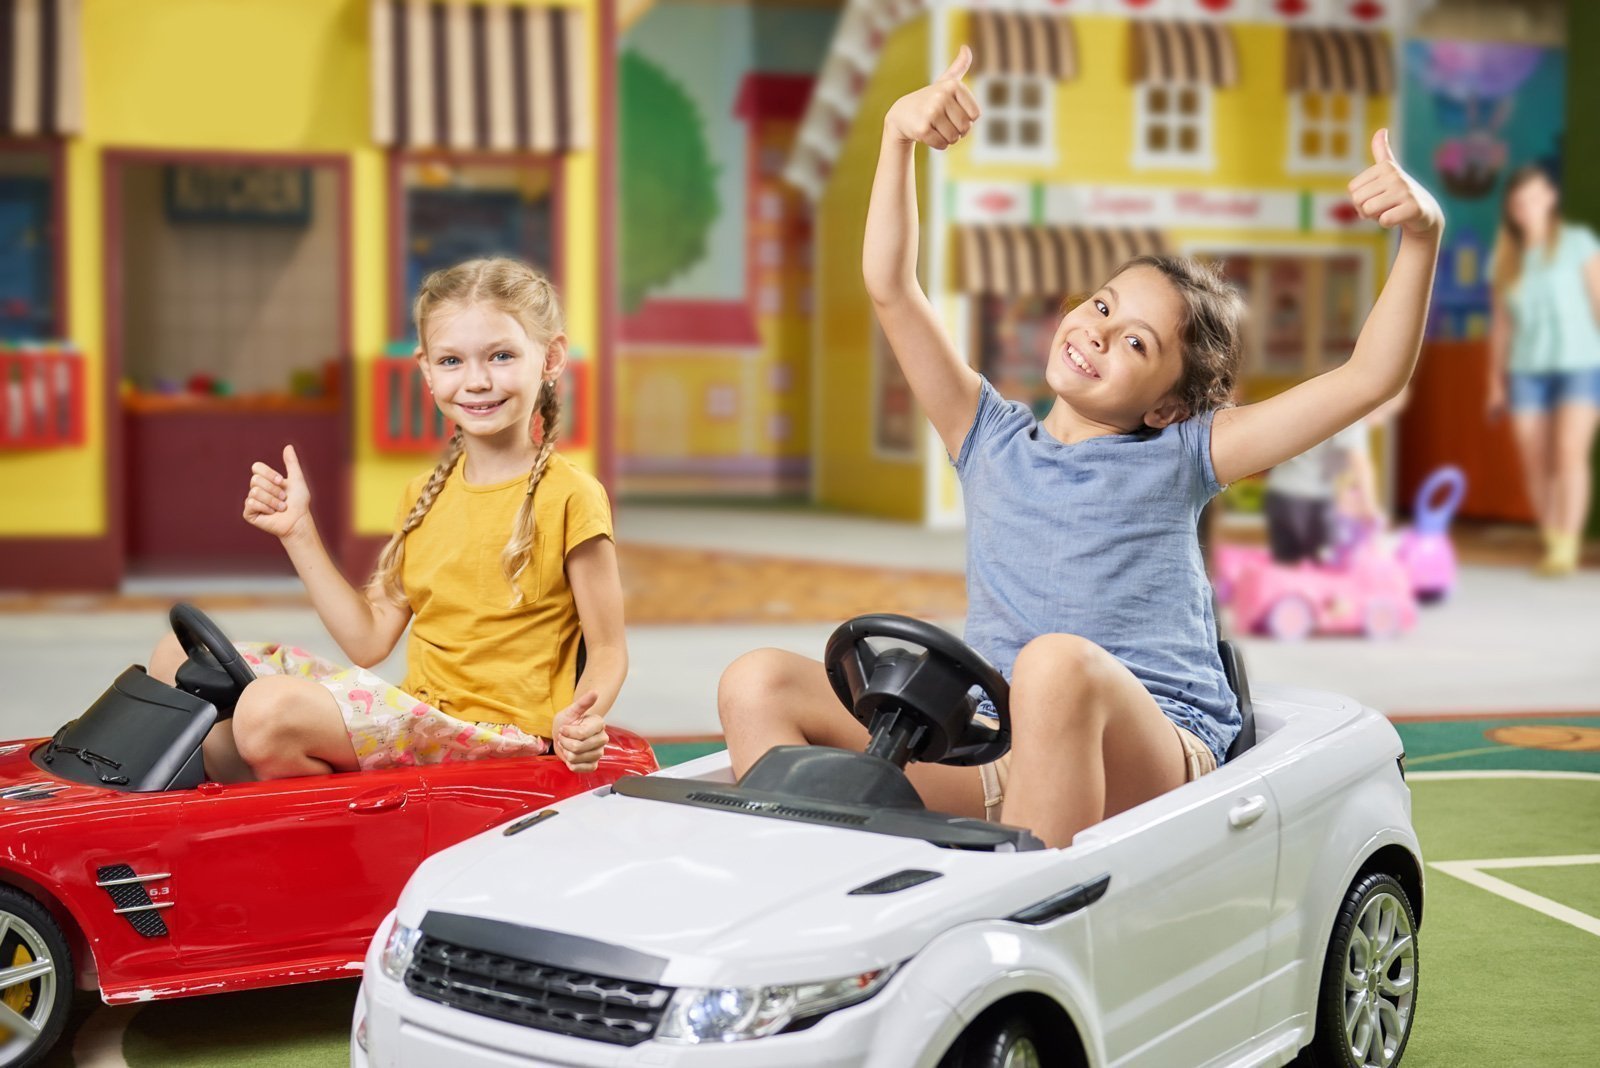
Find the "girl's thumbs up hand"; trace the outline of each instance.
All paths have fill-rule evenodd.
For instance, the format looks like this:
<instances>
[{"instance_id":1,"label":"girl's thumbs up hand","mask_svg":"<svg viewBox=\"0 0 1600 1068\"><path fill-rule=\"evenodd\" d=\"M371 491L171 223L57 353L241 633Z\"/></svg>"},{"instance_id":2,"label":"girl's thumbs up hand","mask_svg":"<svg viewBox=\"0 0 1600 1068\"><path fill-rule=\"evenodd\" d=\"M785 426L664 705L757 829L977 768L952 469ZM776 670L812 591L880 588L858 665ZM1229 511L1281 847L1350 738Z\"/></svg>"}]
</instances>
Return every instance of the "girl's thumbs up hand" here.
<instances>
[{"instance_id":1,"label":"girl's thumbs up hand","mask_svg":"<svg viewBox=\"0 0 1600 1068\"><path fill-rule=\"evenodd\" d=\"M310 530L310 491L293 446L286 446L283 451L284 474L263 462L253 464L250 485L243 512L243 518L253 526L282 539L302 534Z\"/></svg>"},{"instance_id":2,"label":"girl's thumbs up hand","mask_svg":"<svg viewBox=\"0 0 1600 1068\"><path fill-rule=\"evenodd\" d=\"M1407 232L1421 235L1438 233L1443 227L1443 214L1435 198L1400 167L1390 144L1387 129L1380 129L1373 136L1371 146L1374 163L1351 180L1348 187L1353 203L1362 217L1372 219L1385 228L1400 226Z\"/></svg>"},{"instance_id":3,"label":"girl's thumbs up hand","mask_svg":"<svg viewBox=\"0 0 1600 1068\"><path fill-rule=\"evenodd\" d=\"M972 64L972 52L964 44L952 63L932 84L900 98L891 107L885 118L886 133L906 143L920 142L941 150L953 145L968 133L981 113L975 97L962 80Z\"/></svg>"}]
</instances>

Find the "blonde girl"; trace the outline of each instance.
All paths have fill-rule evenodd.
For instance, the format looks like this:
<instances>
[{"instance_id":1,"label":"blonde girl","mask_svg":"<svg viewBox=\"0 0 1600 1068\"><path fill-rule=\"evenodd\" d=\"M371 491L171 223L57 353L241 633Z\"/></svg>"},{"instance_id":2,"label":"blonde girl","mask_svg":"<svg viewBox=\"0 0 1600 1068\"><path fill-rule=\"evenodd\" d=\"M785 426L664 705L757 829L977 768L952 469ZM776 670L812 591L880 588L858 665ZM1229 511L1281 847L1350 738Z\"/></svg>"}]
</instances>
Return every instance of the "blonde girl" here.
<instances>
[{"instance_id":1,"label":"blonde girl","mask_svg":"<svg viewBox=\"0 0 1600 1068\"><path fill-rule=\"evenodd\" d=\"M244 690L232 719L213 728L203 747L208 775L224 782L554 751L575 772L594 770L607 739L603 721L627 675L621 589L609 507L603 488L556 451L560 411L557 384L568 357L560 304L551 282L522 262L485 258L436 272L424 280L414 304L419 366L438 409L456 427L439 465L405 487L394 530L365 589L351 587L331 561L312 520L309 490L292 446L283 449L284 470L256 462L243 512L246 522L280 539L330 634L356 667L344 667L284 645L240 645L259 677ZM406 677L397 688L366 670L389 655L410 623ZM150 674L170 682L185 654L169 636L152 655ZM577 674L580 634L588 652L582 675Z\"/></svg>"},{"instance_id":2,"label":"blonde girl","mask_svg":"<svg viewBox=\"0 0 1600 1068\"><path fill-rule=\"evenodd\" d=\"M1398 258L1346 364L1259 404L1227 408L1239 357L1240 301L1215 272L1183 258L1145 257L1125 265L1088 298L1064 313L1043 360L1055 403L1041 421L1020 403L1004 401L956 350L917 280L918 234L914 146L944 149L968 133L980 112L962 79L972 57L966 47L939 80L898 100L888 111L867 217L863 261L866 288L899 364L960 475L967 514L967 640L1010 678L1012 752L984 769L915 764L908 774L930 808L1030 828L1049 846L1065 846L1086 827L1204 774L1221 764L1241 721L1224 674L1196 530L1199 512L1222 485L1303 452L1397 395L1411 375L1420 344L1442 227L1438 205L1397 166L1383 131L1372 139L1376 163L1349 183L1353 202L1365 218L1403 229ZM809 743L861 749L867 733L833 697L821 664L780 650L759 650L736 661L722 676L718 702L735 770L741 773L772 745Z\"/></svg>"}]
</instances>

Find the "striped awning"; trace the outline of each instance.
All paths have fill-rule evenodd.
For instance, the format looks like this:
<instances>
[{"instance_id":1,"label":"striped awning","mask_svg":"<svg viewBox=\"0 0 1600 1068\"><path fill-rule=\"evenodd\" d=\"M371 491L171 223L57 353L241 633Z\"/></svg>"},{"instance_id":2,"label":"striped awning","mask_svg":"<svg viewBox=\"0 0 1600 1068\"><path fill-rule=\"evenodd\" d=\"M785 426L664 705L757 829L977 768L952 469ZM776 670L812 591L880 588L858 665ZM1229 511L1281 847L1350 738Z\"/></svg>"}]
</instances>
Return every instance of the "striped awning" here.
<instances>
[{"instance_id":1,"label":"striped awning","mask_svg":"<svg viewBox=\"0 0 1600 1068\"><path fill-rule=\"evenodd\" d=\"M391 147L552 153L588 147L592 139L586 96L585 63L588 50L582 11L568 7L539 7L505 3L465 3L434 0L373 0L371 11L373 128L375 142Z\"/></svg>"},{"instance_id":2,"label":"striped awning","mask_svg":"<svg viewBox=\"0 0 1600 1068\"><path fill-rule=\"evenodd\" d=\"M1119 265L1136 256L1164 251L1163 236L1152 230L1066 226L1023 226L983 224L955 226L958 288L964 292L1014 296L1039 296L1058 298L1092 291L1109 278Z\"/></svg>"},{"instance_id":3,"label":"striped awning","mask_svg":"<svg viewBox=\"0 0 1600 1068\"><path fill-rule=\"evenodd\" d=\"M1290 30L1286 84L1289 92L1336 92L1368 96L1387 95L1396 91L1392 52L1387 38L1382 32L1354 29L1296 28Z\"/></svg>"},{"instance_id":4,"label":"striped awning","mask_svg":"<svg viewBox=\"0 0 1600 1068\"><path fill-rule=\"evenodd\" d=\"M1065 16L1008 12L976 12L971 15L970 40L973 53L972 75L979 76L1000 74L1021 75L1042 75L1057 81L1069 81L1077 76L1076 42L1070 22Z\"/></svg>"},{"instance_id":5,"label":"striped awning","mask_svg":"<svg viewBox=\"0 0 1600 1068\"><path fill-rule=\"evenodd\" d=\"M18 137L67 135L82 132L82 68L79 0L8 0L0 5L0 135Z\"/></svg>"},{"instance_id":6,"label":"striped awning","mask_svg":"<svg viewBox=\"0 0 1600 1068\"><path fill-rule=\"evenodd\" d=\"M1143 20L1132 23L1130 64L1132 83L1202 83L1221 88L1233 86L1239 81L1239 61L1233 36L1228 26L1220 23L1161 20Z\"/></svg>"}]
</instances>

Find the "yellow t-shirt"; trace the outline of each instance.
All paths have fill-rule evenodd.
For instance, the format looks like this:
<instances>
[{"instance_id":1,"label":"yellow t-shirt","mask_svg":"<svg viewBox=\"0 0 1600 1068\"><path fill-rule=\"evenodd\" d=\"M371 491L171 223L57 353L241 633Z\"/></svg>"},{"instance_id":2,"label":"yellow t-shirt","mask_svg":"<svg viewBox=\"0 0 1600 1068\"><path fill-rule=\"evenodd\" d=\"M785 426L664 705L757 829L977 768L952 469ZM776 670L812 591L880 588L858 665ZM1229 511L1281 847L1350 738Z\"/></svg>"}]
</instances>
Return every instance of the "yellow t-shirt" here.
<instances>
[{"instance_id":1,"label":"yellow t-shirt","mask_svg":"<svg viewBox=\"0 0 1600 1068\"><path fill-rule=\"evenodd\" d=\"M514 608L500 558L525 493L526 476L488 486L465 483L462 462L452 471L429 513L407 537L401 579L414 616L407 645L408 673L400 688L430 705L462 720L509 724L549 738L553 716L573 701L580 622L563 566L568 551L596 536L614 536L609 503L599 482L554 453L535 492L535 531L532 557L519 579L525 600ZM397 529L427 482L427 473L409 482L395 520Z\"/></svg>"}]
</instances>

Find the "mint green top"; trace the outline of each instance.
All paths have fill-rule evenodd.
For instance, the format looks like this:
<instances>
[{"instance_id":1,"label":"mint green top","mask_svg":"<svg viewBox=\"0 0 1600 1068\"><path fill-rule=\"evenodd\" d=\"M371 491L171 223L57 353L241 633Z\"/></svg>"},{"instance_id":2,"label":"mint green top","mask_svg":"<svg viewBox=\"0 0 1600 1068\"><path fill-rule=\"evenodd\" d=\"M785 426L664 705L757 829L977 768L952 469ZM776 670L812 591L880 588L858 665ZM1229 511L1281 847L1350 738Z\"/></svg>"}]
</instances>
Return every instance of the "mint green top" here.
<instances>
[{"instance_id":1,"label":"mint green top","mask_svg":"<svg viewBox=\"0 0 1600 1068\"><path fill-rule=\"evenodd\" d=\"M1586 278L1586 266L1600 254L1600 243L1592 231L1581 225L1563 224L1553 256L1547 257L1543 248L1525 250L1520 278L1511 290L1508 304L1513 323L1508 371L1529 374L1580 371L1600 367L1600 324Z\"/></svg>"}]
</instances>

